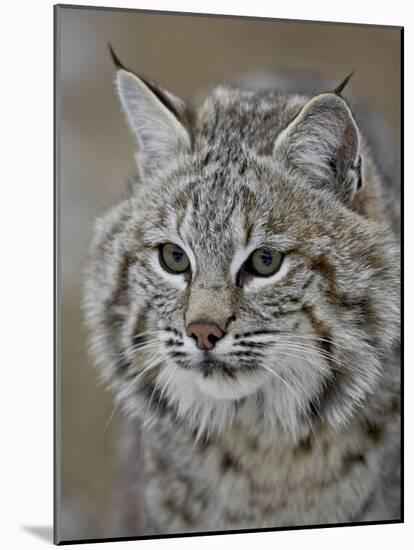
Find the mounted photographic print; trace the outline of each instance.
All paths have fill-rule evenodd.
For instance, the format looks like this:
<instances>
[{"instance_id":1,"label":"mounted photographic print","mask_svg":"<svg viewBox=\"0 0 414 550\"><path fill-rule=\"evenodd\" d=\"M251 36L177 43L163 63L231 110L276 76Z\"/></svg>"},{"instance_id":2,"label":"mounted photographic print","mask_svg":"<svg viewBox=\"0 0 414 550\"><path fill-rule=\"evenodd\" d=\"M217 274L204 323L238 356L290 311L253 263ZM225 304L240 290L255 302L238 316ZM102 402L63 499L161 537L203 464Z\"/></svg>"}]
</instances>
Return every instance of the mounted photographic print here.
<instances>
[{"instance_id":1,"label":"mounted photographic print","mask_svg":"<svg viewBox=\"0 0 414 550\"><path fill-rule=\"evenodd\" d=\"M55 7L55 103L57 267L55 408L55 543L114 540L402 521L400 378L400 220L401 186L400 157L402 28L173 13L63 5Z\"/></svg>"}]
</instances>

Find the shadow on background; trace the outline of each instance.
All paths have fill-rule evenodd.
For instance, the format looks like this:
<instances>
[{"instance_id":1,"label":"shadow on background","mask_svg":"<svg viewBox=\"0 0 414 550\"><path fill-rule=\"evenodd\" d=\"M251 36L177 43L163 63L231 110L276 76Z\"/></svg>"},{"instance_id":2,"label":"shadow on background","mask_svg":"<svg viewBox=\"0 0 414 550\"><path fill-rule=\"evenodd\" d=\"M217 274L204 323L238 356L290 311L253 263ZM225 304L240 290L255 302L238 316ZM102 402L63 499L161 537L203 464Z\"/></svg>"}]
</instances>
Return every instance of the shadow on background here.
<instances>
[{"instance_id":1,"label":"shadow on background","mask_svg":"<svg viewBox=\"0 0 414 550\"><path fill-rule=\"evenodd\" d=\"M52 544L53 542L53 527L51 526L22 526L21 528L25 531L35 536L40 539Z\"/></svg>"}]
</instances>

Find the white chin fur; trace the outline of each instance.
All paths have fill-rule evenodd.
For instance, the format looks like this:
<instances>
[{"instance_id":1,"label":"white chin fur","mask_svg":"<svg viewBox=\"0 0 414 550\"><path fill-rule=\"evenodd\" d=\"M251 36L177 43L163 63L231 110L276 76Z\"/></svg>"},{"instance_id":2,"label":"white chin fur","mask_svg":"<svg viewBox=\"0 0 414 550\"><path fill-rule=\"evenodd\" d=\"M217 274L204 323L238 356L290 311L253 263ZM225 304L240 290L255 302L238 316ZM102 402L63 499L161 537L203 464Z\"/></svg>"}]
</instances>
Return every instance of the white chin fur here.
<instances>
[{"instance_id":1,"label":"white chin fur","mask_svg":"<svg viewBox=\"0 0 414 550\"><path fill-rule=\"evenodd\" d=\"M232 379L225 377L219 373L213 374L207 377L197 373L195 377L195 382L200 391L210 397L217 399L231 400L240 399L249 395L256 391L265 381L255 374L250 374L241 372L236 375L236 378Z\"/></svg>"}]
</instances>

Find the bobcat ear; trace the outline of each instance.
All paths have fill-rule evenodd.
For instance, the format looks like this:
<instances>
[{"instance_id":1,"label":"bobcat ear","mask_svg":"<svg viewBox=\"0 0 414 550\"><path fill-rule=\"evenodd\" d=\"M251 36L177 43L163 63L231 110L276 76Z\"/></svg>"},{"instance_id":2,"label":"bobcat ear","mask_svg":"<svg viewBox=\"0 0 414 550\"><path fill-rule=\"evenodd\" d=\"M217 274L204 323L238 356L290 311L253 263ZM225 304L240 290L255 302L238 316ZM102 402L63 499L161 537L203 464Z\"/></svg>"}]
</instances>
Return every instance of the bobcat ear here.
<instances>
[{"instance_id":1,"label":"bobcat ear","mask_svg":"<svg viewBox=\"0 0 414 550\"><path fill-rule=\"evenodd\" d=\"M191 113L185 102L160 88L155 84L145 80L125 68L111 50L112 57L117 67L116 84L121 103L126 113L129 124L138 141L139 148L136 158L140 170L147 174L159 169L178 154L189 150L191 146L189 123Z\"/></svg>"},{"instance_id":2,"label":"bobcat ear","mask_svg":"<svg viewBox=\"0 0 414 550\"><path fill-rule=\"evenodd\" d=\"M352 200L353 196L362 186L360 146L360 137L358 129L349 107L343 99L334 93L326 93L315 97L307 103L293 121L277 137L274 147L274 154L290 168L298 172L313 185L321 187L328 186L344 201Z\"/></svg>"}]
</instances>

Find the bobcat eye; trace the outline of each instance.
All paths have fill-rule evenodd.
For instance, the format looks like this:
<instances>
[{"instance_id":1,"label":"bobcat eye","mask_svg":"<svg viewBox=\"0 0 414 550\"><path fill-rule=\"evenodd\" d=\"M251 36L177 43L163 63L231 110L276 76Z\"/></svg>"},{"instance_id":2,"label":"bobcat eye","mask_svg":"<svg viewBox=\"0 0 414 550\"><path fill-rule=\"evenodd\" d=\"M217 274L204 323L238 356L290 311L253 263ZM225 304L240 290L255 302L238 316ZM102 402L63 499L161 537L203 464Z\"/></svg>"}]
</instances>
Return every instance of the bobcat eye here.
<instances>
[{"instance_id":1,"label":"bobcat eye","mask_svg":"<svg viewBox=\"0 0 414 550\"><path fill-rule=\"evenodd\" d=\"M183 273L187 271L190 267L190 263L188 257L182 248L175 244L171 243L166 243L160 246L160 262L163 268L167 271L171 273Z\"/></svg>"},{"instance_id":2,"label":"bobcat eye","mask_svg":"<svg viewBox=\"0 0 414 550\"><path fill-rule=\"evenodd\" d=\"M282 263L284 255L280 252L274 251L267 248L259 248L252 253L241 269L239 276L239 282L242 283L245 275L251 275L259 277L268 277L276 273L279 269Z\"/></svg>"},{"instance_id":3,"label":"bobcat eye","mask_svg":"<svg viewBox=\"0 0 414 550\"><path fill-rule=\"evenodd\" d=\"M272 251L268 249L264 248L260 248L252 253L251 258L251 273L261 276L269 276L274 274L280 267L283 255L279 252Z\"/></svg>"}]
</instances>

